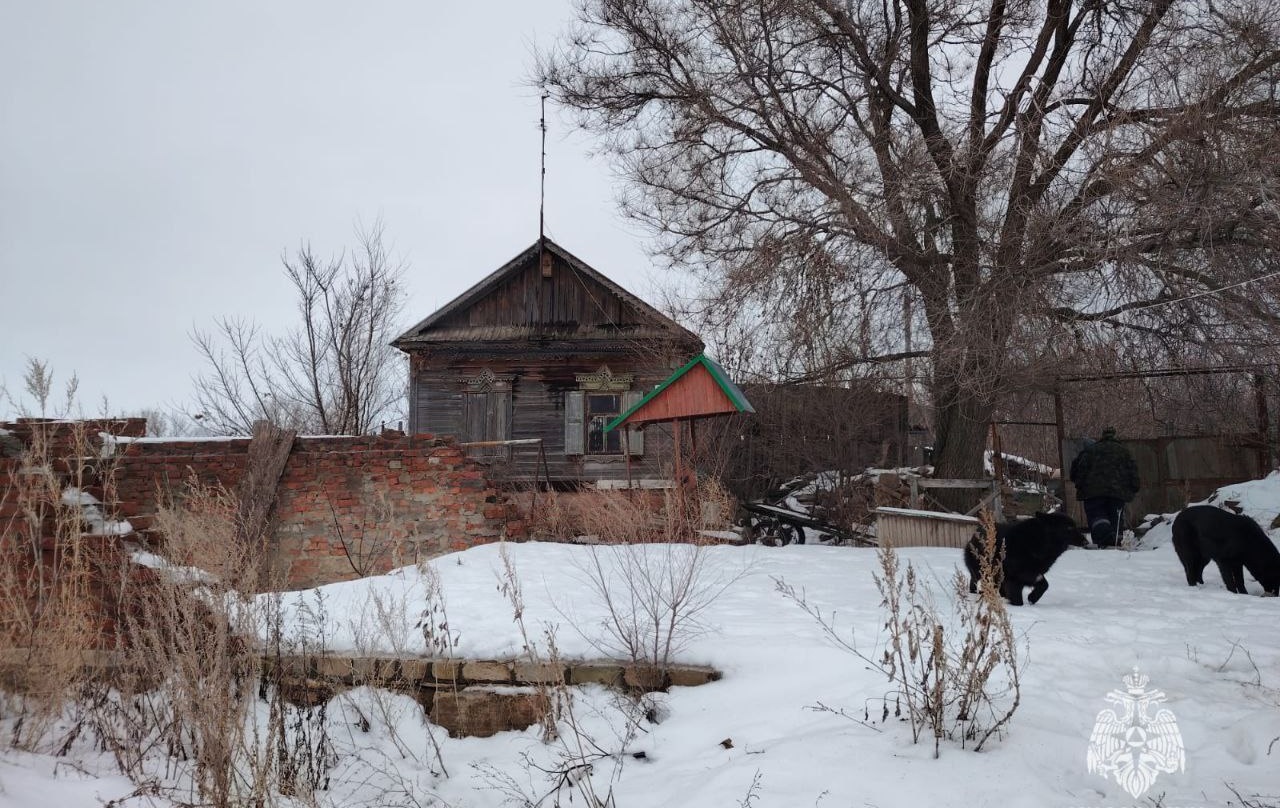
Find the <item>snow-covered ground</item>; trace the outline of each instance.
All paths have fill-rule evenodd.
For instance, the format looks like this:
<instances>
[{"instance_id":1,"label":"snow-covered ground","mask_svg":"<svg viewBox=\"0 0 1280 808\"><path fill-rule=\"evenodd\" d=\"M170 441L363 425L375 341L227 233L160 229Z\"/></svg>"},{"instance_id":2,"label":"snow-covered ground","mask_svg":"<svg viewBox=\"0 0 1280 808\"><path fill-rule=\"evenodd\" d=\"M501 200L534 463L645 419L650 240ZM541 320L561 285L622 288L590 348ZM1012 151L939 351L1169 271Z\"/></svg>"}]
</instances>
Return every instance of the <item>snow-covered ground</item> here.
<instances>
[{"instance_id":1,"label":"snow-covered ground","mask_svg":"<svg viewBox=\"0 0 1280 808\"><path fill-rule=\"evenodd\" d=\"M595 762L597 792L612 787L616 806L1003 806L1240 806L1231 789L1280 805L1280 599L1257 597L1261 587L1250 580L1250 596L1230 595L1211 566L1202 588L1188 588L1164 524L1153 529L1136 552L1070 549L1047 576L1052 586L1038 605L1012 609L1025 651L1020 706L1004 736L979 754L948 742L935 760L931 744L912 745L905 723L867 725L814 707L820 704L877 720L890 685L882 674L829 641L816 621L777 591L782 579L834 620L837 630L873 659L884 648L875 549L817 546L704 548L708 576L728 587L702 616L702 631L677 655L680 661L713 665L725 674L720 681L660 695L659 723L643 722L636 737L627 737L608 692L589 688L578 699L584 730L616 757ZM544 745L536 729L475 740L440 738L446 777L439 775L416 704L402 696L381 700L395 709L374 710L375 694L361 690L340 698L328 716L340 756L330 797L335 805L431 803L427 793L449 806L500 806L517 791L541 796L553 786L534 766L555 768L562 745ZM1086 758L1096 717L1136 665L1166 697L1185 746L1185 770L1162 774L1140 799L1087 768ZM413 627L430 590L416 568L287 597L299 628L313 633L322 622L329 649L423 651L422 633ZM603 605L585 582L584 563L594 553L639 551L527 542L506 547L521 582L526 624L536 639L544 628L554 628L562 656L601 657ZM501 590L501 547L491 544L434 560L460 657L518 656L523 643ZM0 760L0 807L37 805L95 806L131 790L119 777L90 781L70 765L52 774L49 759L9 754ZM927 580L942 611L950 612L950 577L961 562L959 550L919 548L899 551ZM1280 509L1280 476L1222 492L1269 522ZM374 640L372 629L387 622L379 613L403 616L389 638ZM374 721L367 733L357 728L356 705ZM80 769L105 770L101 763L83 758ZM671 545L652 545L642 552L672 553Z\"/></svg>"}]
</instances>

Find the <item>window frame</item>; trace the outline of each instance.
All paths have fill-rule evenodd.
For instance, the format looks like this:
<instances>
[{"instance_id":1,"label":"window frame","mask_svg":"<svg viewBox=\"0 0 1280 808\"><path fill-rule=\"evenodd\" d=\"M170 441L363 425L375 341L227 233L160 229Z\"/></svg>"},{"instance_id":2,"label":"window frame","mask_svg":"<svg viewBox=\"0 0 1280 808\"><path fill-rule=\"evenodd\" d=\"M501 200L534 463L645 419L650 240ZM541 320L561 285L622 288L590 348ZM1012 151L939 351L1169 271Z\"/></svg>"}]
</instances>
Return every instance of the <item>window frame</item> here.
<instances>
[{"instance_id":1,"label":"window frame","mask_svg":"<svg viewBox=\"0 0 1280 808\"><path fill-rule=\"evenodd\" d=\"M601 433L605 451L592 451L591 430L593 419L607 418L606 423L615 419L641 399L641 393L632 389L633 374L613 374L606 365L593 373L576 375L577 387L565 390L565 455L570 456L602 460L644 456L643 432L634 427L627 427L628 435L624 438L619 429L612 432L617 435L617 451L608 451L610 437ZM614 412L594 414L590 412L589 400L590 396L616 396L618 409Z\"/></svg>"},{"instance_id":2,"label":"window frame","mask_svg":"<svg viewBox=\"0 0 1280 808\"><path fill-rule=\"evenodd\" d=\"M604 427L619 416L625 409L625 396L622 392L584 391L584 456L598 456L603 457L626 456L626 450L620 429L605 433ZM592 398L613 398L613 404L607 411L599 412L592 410ZM593 451L592 442L595 435L593 428L596 423L601 423L601 428L598 435L603 447ZM610 443L615 443L617 448L611 448Z\"/></svg>"}]
</instances>

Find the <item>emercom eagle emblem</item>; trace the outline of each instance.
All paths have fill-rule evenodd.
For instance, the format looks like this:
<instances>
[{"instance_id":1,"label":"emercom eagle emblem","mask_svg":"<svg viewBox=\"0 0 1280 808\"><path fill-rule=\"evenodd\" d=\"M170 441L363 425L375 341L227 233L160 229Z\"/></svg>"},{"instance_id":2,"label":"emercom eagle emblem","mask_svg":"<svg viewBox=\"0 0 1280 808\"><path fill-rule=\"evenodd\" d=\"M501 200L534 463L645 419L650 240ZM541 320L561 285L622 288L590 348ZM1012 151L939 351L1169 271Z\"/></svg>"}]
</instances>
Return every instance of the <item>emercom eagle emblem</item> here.
<instances>
[{"instance_id":1,"label":"emercom eagle emblem","mask_svg":"<svg viewBox=\"0 0 1280 808\"><path fill-rule=\"evenodd\" d=\"M1166 696L1162 691L1145 689L1149 678L1135 667L1132 673L1124 677L1125 691L1114 690L1107 694L1106 701L1117 706L1120 710L1105 709L1099 712L1090 739L1087 757L1088 772L1113 779L1133 797L1137 798L1151 787L1159 774L1185 770L1185 752L1182 738L1173 714L1169 709L1161 708L1151 715L1150 710L1166 701Z\"/></svg>"}]
</instances>

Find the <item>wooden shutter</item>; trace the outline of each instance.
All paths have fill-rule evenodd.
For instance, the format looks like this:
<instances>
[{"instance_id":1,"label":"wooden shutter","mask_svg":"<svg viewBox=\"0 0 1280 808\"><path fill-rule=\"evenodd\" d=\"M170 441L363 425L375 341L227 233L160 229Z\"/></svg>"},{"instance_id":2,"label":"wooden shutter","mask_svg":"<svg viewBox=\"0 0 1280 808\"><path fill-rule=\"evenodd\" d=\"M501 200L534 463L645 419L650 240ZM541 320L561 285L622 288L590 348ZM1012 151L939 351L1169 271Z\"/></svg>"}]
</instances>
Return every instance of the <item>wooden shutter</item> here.
<instances>
[{"instance_id":1,"label":"wooden shutter","mask_svg":"<svg viewBox=\"0 0 1280 808\"><path fill-rule=\"evenodd\" d=\"M462 396L463 400L463 412L462 437L464 442L482 441L486 439L487 414L486 413L487 395L480 393L467 393Z\"/></svg>"},{"instance_id":2,"label":"wooden shutter","mask_svg":"<svg viewBox=\"0 0 1280 808\"><path fill-rule=\"evenodd\" d=\"M564 451L566 455L584 455L584 423L585 397L583 391L565 391Z\"/></svg>"},{"instance_id":3,"label":"wooden shutter","mask_svg":"<svg viewBox=\"0 0 1280 808\"><path fill-rule=\"evenodd\" d=\"M635 456L640 456L644 454L644 434L643 427L637 427L627 426L629 433L626 439L626 446L630 455ZM630 391L623 394L622 399L622 412L626 412L643 398L639 391Z\"/></svg>"},{"instance_id":4,"label":"wooden shutter","mask_svg":"<svg viewBox=\"0 0 1280 808\"><path fill-rule=\"evenodd\" d=\"M507 391L495 391L484 393L463 393L463 441L494 441L510 439L511 429L511 393ZM474 457L483 457L506 456L509 452L509 447L496 446L492 447L469 447L468 454Z\"/></svg>"},{"instance_id":5,"label":"wooden shutter","mask_svg":"<svg viewBox=\"0 0 1280 808\"><path fill-rule=\"evenodd\" d=\"M488 440L511 440L511 407L512 395L510 391L495 391L487 394L488 402L489 434ZM492 449L489 454L496 456L509 458L511 454L511 446L499 446Z\"/></svg>"},{"instance_id":6,"label":"wooden shutter","mask_svg":"<svg viewBox=\"0 0 1280 808\"><path fill-rule=\"evenodd\" d=\"M491 440L511 440L511 408L512 396L510 391L497 391L489 394L489 403L491 422Z\"/></svg>"}]
</instances>

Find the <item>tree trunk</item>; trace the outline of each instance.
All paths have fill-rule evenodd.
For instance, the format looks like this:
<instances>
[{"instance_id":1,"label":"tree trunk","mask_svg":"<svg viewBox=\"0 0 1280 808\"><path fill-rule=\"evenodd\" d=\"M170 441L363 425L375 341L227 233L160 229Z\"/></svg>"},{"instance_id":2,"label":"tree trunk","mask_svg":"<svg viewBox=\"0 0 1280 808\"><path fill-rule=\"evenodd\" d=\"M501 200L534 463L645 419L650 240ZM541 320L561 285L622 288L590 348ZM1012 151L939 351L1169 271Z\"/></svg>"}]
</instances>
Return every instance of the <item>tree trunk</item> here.
<instances>
[{"instance_id":1,"label":"tree trunk","mask_svg":"<svg viewBox=\"0 0 1280 808\"><path fill-rule=\"evenodd\" d=\"M933 460L936 478L980 479L985 478L983 460L988 426L993 408L990 401L971 395L964 395L944 401L935 410L935 436ZM969 489L942 489L931 492L931 496L941 505L950 510L963 513L974 507L983 492Z\"/></svg>"},{"instance_id":2,"label":"tree trunk","mask_svg":"<svg viewBox=\"0 0 1280 808\"><path fill-rule=\"evenodd\" d=\"M983 458L992 410L991 402L973 396L966 396L940 402L935 413L935 438L933 460L935 475L940 478L957 478L976 479L984 476Z\"/></svg>"},{"instance_id":3,"label":"tree trunk","mask_svg":"<svg viewBox=\"0 0 1280 808\"><path fill-rule=\"evenodd\" d=\"M994 410L994 396L984 390L975 390L961 380L984 379L993 380L992 367L982 367L969 356L968 366L959 367L946 361L952 357L935 355L934 412L935 439L933 456L934 476L938 478L980 479L985 477L983 460L989 426ZM947 508L960 512L968 511L976 503L981 492L965 490L940 490L935 498Z\"/></svg>"}]
</instances>

